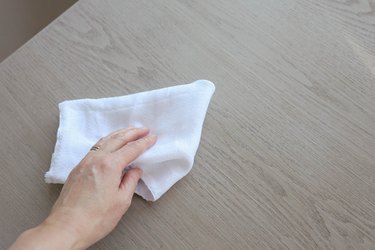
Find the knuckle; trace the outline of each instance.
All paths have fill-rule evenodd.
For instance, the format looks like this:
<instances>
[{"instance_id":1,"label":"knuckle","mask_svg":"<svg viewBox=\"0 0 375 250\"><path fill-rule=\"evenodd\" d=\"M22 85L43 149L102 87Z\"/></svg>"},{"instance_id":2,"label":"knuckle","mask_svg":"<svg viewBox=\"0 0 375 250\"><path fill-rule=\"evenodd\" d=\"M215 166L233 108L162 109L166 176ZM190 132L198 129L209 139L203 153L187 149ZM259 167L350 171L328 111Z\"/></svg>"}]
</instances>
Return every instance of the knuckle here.
<instances>
[{"instance_id":1,"label":"knuckle","mask_svg":"<svg viewBox=\"0 0 375 250\"><path fill-rule=\"evenodd\" d=\"M121 134L120 133L117 133L109 135L109 138L112 139L117 139L121 138Z\"/></svg>"},{"instance_id":2,"label":"knuckle","mask_svg":"<svg viewBox=\"0 0 375 250\"><path fill-rule=\"evenodd\" d=\"M142 148L144 143L142 139L138 139L140 140L133 141L129 143L128 142L129 147L134 149L138 149Z\"/></svg>"},{"instance_id":3,"label":"knuckle","mask_svg":"<svg viewBox=\"0 0 375 250\"><path fill-rule=\"evenodd\" d=\"M77 166L77 167L81 168L85 168L89 167L92 163L94 160L95 162L95 157L91 154L89 154L85 156Z\"/></svg>"},{"instance_id":4,"label":"knuckle","mask_svg":"<svg viewBox=\"0 0 375 250\"><path fill-rule=\"evenodd\" d=\"M123 132L116 133L111 135L110 137L111 139L120 140L126 140L127 136L127 131L123 131Z\"/></svg>"},{"instance_id":5,"label":"knuckle","mask_svg":"<svg viewBox=\"0 0 375 250\"><path fill-rule=\"evenodd\" d=\"M126 132L131 132L137 129L133 127L129 127L124 130Z\"/></svg>"},{"instance_id":6,"label":"knuckle","mask_svg":"<svg viewBox=\"0 0 375 250\"><path fill-rule=\"evenodd\" d=\"M110 168L112 165L112 158L109 156L104 156L100 161L100 166L103 168Z\"/></svg>"},{"instance_id":7,"label":"knuckle","mask_svg":"<svg viewBox=\"0 0 375 250\"><path fill-rule=\"evenodd\" d=\"M126 208L124 209L128 209L131 205L132 199L127 198L129 197L124 197L123 203L122 206Z\"/></svg>"},{"instance_id":8,"label":"knuckle","mask_svg":"<svg viewBox=\"0 0 375 250\"><path fill-rule=\"evenodd\" d=\"M99 161L102 157L102 156L99 152L98 150L98 153L88 153L86 157L84 159L85 163L89 164L95 162Z\"/></svg>"}]
</instances>

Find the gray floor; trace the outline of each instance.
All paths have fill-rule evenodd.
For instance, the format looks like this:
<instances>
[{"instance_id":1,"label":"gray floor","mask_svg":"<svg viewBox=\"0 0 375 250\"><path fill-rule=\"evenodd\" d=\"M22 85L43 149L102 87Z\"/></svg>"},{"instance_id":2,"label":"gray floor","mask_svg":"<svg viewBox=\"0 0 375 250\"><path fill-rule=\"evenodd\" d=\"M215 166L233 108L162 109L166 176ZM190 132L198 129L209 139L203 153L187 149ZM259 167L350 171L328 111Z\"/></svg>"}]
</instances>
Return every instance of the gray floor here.
<instances>
[{"instance_id":1,"label":"gray floor","mask_svg":"<svg viewBox=\"0 0 375 250\"><path fill-rule=\"evenodd\" d=\"M12 53L42 29L73 4L78 0L75 0L18 0L0 0L0 62Z\"/></svg>"},{"instance_id":2,"label":"gray floor","mask_svg":"<svg viewBox=\"0 0 375 250\"><path fill-rule=\"evenodd\" d=\"M206 0L188 1L165 1L81 0L15 53L0 64L0 198L0 249L5 248L25 229L39 223L48 213L59 192L60 187L43 183L43 174L49 167L58 125L58 102L68 99L123 95L205 78L215 82L217 89L208 111L200 145L193 170L156 203L148 203L136 196L131 208L113 233L93 247L93 249L375 249L375 30L374 1L243 0L229 1Z\"/></svg>"}]
</instances>

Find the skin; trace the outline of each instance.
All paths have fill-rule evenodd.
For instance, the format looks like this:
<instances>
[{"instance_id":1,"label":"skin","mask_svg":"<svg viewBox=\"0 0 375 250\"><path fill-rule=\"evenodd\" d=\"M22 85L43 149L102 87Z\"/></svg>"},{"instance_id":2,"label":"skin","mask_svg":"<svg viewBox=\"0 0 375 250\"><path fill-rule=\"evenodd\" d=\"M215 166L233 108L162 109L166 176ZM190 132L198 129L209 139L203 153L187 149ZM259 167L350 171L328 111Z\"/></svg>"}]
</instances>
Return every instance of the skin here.
<instances>
[{"instance_id":1,"label":"skin","mask_svg":"<svg viewBox=\"0 0 375 250\"><path fill-rule=\"evenodd\" d=\"M148 135L149 131L147 128L128 128L116 131L98 141L99 150L89 152L71 172L63 188L48 217L38 226L23 232L10 248L11 250L20 249L85 249L106 236L113 230L129 207L137 184L143 172L140 168L134 168L123 174L123 169L132 162L156 142L157 137L153 135Z\"/></svg>"}]
</instances>

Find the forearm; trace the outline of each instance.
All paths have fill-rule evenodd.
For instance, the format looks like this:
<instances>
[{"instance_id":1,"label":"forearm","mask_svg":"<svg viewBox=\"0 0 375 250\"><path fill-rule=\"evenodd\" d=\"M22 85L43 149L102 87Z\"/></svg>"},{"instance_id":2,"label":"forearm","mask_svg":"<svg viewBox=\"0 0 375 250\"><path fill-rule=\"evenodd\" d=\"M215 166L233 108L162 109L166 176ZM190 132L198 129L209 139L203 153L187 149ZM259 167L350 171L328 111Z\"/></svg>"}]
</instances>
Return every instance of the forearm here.
<instances>
[{"instance_id":1,"label":"forearm","mask_svg":"<svg viewBox=\"0 0 375 250\"><path fill-rule=\"evenodd\" d=\"M84 249L85 247L80 240L78 235L74 233L74 231L70 229L66 226L61 227L57 225L49 223L47 219L45 222L34 228L28 230L22 233L16 241L10 248L10 250L33 249Z\"/></svg>"}]
</instances>

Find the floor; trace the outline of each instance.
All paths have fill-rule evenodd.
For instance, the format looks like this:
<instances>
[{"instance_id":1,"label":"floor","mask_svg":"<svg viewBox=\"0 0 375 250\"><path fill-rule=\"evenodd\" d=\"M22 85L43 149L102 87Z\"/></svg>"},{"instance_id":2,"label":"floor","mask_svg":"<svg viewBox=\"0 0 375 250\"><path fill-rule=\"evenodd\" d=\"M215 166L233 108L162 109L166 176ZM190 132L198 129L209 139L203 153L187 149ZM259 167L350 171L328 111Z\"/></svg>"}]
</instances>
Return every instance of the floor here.
<instances>
[{"instance_id":1,"label":"floor","mask_svg":"<svg viewBox=\"0 0 375 250\"><path fill-rule=\"evenodd\" d=\"M131 208L111 234L91 249L375 249L375 0L338 1L334 0L152 0L80 0L50 25L0 64L0 248L5 249L24 229L37 225L47 216L62 187L44 183L43 174L48 170L55 143L59 119L58 103L67 99L94 98L123 95L205 79L216 83L216 91L208 109L201 140L192 171L154 204L135 196Z\"/></svg>"},{"instance_id":2,"label":"floor","mask_svg":"<svg viewBox=\"0 0 375 250\"><path fill-rule=\"evenodd\" d=\"M52 21L78 0L63 0L59 1L43 0L0 0L0 62L16 50Z\"/></svg>"}]
</instances>

